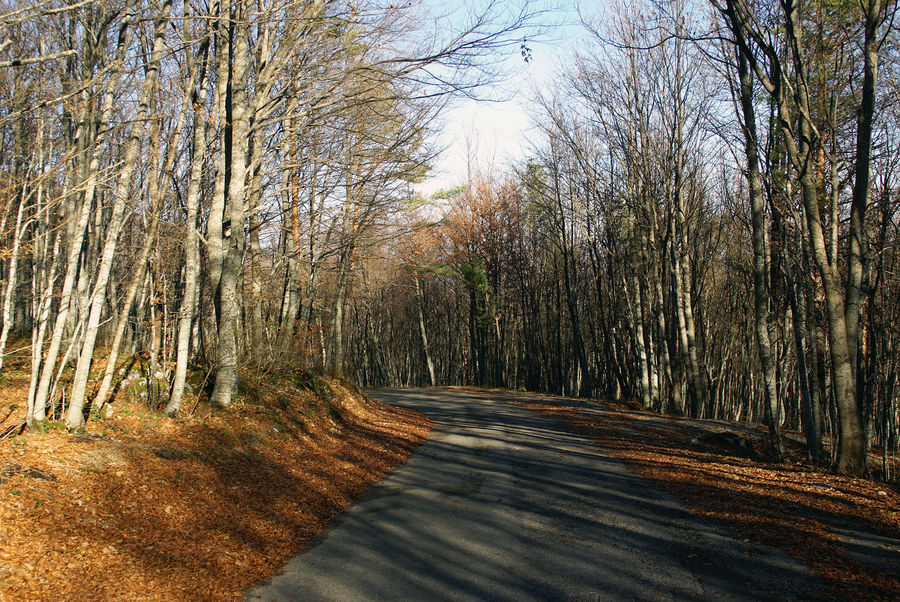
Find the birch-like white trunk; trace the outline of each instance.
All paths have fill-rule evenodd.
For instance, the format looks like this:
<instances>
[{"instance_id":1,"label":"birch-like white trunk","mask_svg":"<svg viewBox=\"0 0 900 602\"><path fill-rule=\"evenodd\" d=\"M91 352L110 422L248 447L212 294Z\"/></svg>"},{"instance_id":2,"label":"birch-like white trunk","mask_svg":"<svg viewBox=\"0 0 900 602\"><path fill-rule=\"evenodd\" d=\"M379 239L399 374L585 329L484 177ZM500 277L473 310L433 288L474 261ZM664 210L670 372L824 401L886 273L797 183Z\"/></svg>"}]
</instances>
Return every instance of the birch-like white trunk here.
<instances>
[{"instance_id":1,"label":"birch-like white trunk","mask_svg":"<svg viewBox=\"0 0 900 602\"><path fill-rule=\"evenodd\" d=\"M207 134L207 121L204 109L207 95L206 61L207 43L200 62L198 83L195 92L193 119L194 133L191 169L186 200L185 285L183 297L178 317L178 328L176 336L176 362L171 393L165 412L170 415L177 414L180 410L184 394L188 364L190 359L190 346L192 326L195 310L195 298L197 294L200 265L198 221L200 192Z\"/></svg>"},{"instance_id":2,"label":"birch-like white trunk","mask_svg":"<svg viewBox=\"0 0 900 602\"><path fill-rule=\"evenodd\" d=\"M23 232L23 215L28 201L24 185L18 206L13 245L10 257L10 263L7 277L8 281L5 292L2 311L2 330L0 330L0 369L3 365L4 355L9 333L12 325L12 307L15 300L15 293L18 277L18 262Z\"/></svg>"},{"instance_id":3,"label":"birch-like white trunk","mask_svg":"<svg viewBox=\"0 0 900 602\"><path fill-rule=\"evenodd\" d=\"M150 255L158 235L161 212L163 207L164 187L157 185L160 180L164 181L169 177L175 178L174 168L186 116L191 103L192 93L185 95L177 121L173 131L162 173L155 177L151 174L151 205L148 221L148 232L144 238L140 254L136 264L137 268L133 275L118 313L114 335L102 381L94 400L94 406L101 411L108 401L117 362L128 321L138 291L144 280ZM160 140L158 123L154 123L151 129L151 148L157 149L150 154L157 157ZM192 73L186 90L192 91L195 77Z\"/></svg>"},{"instance_id":4,"label":"birch-like white trunk","mask_svg":"<svg viewBox=\"0 0 900 602\"><path fill-rule=\"evenodd\" d=\"M45 419L45 410L49 397L57 359L62 344L72 302L72 295L81 258L83 242L99 180L99 169L105 135L112 115L114 97L123 66L130 39L131 25L134 15L130 13L123 18L118 40L115 60L108 79L101 112L97 127L98 135L87 170L84 193L80 208L68 224L68 248L64 280L60 293L59 307L47 352L40 365L40 376L33 374L37 381L35 386L30 388L28 405L33 408L33 416L29 426L36 430ZM71 201L68 207L74 211L76 204ZM69 198L74 200L76 195L70 191ZM32 370L38 369L38 364L33 363Z\"/></svg>"},{"instance_id":5,"label":"birch-like white trunk","mask_svg":"<svg viewBox=\"0 0 900 602\"><path fill-rule=\"evenodd\" d=\"M165 0L155 24L153 47L141 93L135 123L130 136L121 171L116 186L112 211L100 260L100 264L91 296L92 300L85 329L84 340L74 374L69 407L66 416L66 424L68 429L80 429L84 423L83 412L87 383L102 312L105 304L108 279L112 268L119 235L124 221L125 208L129 199L133 176L137 163L143 129L142 125L147 117L155 88L165 44L165 32L174 0Z\"/></svg>"},{"instance_id":6,"label":"birch-like white trunk","mask_svg":"<svg viewBox=\"0 0 900 602\"><path fill-rule=\"evenodd\" d=\"M753 102L753 81L745 57L738 55L738 67L741 111L743 116L743 128L752 220L753 266L755 332L762 367L766 417L769 429L771 447L779 460L784 454L780 429L776 375L776 359L769 333L769 288L767 284L766 231L767 225L759 165L756 120Z\"/></svg>"},{"instance_id":7,"label":"birch-like white trunk","mask_svg":"<svg viewBox=\"0 0 900 602\"><path fill-rule=\"evenodd\" d=\"M249 69L248 30L246 18L246 8L243 2L235 2L234 19L229 24L233 34L230 41L234 49L231 68L228 74L231 93L221 108L225 111L223 122L231 124L231 130L225 138L223 150L230 162L230 172L227 182L227 195L223 217L227 216L228 222L222 229L222 265L217 294L219 301L219 318L216 347L216 371L214 387L210 399L213 405L220 408L229 406L238 384L237 364L238 360L238 339L240 319L239 281L245 241L244 229L248 139L250 133L247 100L247 84Z\"/></svg>"},{"instance_id":8,"label":"birch-like white trunk","mask_svg":"<svg viewBox=\"0 0 900 602\"><path fill-rule=\"evenodd\" d=\"M436 387L436 381L434 363L431 353L425 325L424 310L425 300L421 285L418 276L414 275L414 279L417 303L420 332L428 370L430 379L430 383L432 387Z\"/></svg>"}]
</instances>

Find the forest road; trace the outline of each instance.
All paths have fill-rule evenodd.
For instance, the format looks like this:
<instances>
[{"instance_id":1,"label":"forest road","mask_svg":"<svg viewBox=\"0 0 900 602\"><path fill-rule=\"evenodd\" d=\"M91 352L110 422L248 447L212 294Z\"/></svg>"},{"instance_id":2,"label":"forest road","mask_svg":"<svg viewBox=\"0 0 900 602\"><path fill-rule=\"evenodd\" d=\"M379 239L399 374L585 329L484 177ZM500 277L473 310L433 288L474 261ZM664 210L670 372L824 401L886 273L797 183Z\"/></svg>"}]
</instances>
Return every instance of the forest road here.
<instances>
[{"instance_id":1,"label":"forest road","mask_svg":"<svg viewBox=\"0 0 900 602\"><path fill-rule=\"evenodd\" d=\"M379 399L425 412L435 425L428 439L408 461L337 518L308 551L293 558L280 574L246 593L246 600L339 600L704 600L725 597L735 600L822 599L824 583L788 555L743 542L690 513L674 498L661 492L589 441L570 433L552 419L502 401L486 399L473 390L370 390Z\"/></svg>"}]
</instances>

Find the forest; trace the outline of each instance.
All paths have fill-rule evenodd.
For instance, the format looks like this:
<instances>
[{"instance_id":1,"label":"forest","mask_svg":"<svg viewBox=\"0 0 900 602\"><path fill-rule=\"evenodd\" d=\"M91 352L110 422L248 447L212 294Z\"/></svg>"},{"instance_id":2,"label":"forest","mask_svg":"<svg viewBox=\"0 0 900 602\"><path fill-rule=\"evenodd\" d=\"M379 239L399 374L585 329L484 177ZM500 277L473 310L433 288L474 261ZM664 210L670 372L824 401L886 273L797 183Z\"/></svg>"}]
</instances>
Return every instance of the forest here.
<instances>
[{"instance_id":1,"label":"forest","mask_svg":"<svg viewBox=\"0 0 900 602\"><path fill-rule=\"evenodd\" d=\"M4 437L60 420L73 431L109 412L119 383L136 371L145 381L152 410L177 416L186 397L205 396L215 408L231 405L242 374L292 371L343 375L362 386L469 385L638 402L644 409L694 417L766 424L773 455L782 455L784 431L799 431L811 458L846 474L896 479L895 457L900 443L900 234L897 4L889 0L624 0L580 8L587 42L527 104L534 126L529 160L503 170L473 169L458 186L426 197L416 192L440 149L432 141L446 107L502 77L496 57L532 53L527 39L551 11L543 5L489 1L447 24L419 3L329 0L45 0L30 4L5 1L0 10L0 378L5 356L27 354L27 416L0 432ZM203 376L200 387L186 386L193 372ZM866 464L869 449L877 450L880 461Z\"/></svg>"}]
</instances>

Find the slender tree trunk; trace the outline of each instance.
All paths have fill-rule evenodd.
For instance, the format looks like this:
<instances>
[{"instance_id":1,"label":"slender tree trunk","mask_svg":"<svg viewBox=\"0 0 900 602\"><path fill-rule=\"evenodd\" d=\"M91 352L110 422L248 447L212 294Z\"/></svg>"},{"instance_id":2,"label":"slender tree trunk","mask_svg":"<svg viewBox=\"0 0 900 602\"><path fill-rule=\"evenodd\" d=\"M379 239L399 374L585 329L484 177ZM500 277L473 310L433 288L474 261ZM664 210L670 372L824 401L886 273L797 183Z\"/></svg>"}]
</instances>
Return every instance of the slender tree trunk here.
<instances>
[{"instance_id":1,"label":"slender tree trunk","mask_svg":"<svg viewBox=\"0 0 900 602\"><path fill-rule=\"evenodd\" d=\"M281 192L282 210L286 215L290 215L290 231L282 234L282 244L286 261L283 304L282 308L278 348L283 351L287 351L292 342L300 307L299 288L299 256L300 248L299 225L299 210L296 195L292 193L290 185L291 178L289 169L282 169L281 176Z\"/></svg>"},{"instance_id":2,"label":"slender tree trunk","mask_svg":"<svg viewBox=\"0 0 900 602\"><path fill-rule=\"evenodd\" d=\"M807 330L807 316L802 287L796 282L789 254L787 233L784 228L781 214L773 207L776 228L782 233L782 260L784 272L797 360L798 381L801 395L801 409L809 456L819 460L824 456L820 424L821 420L818 401L813 384L815 380L815 372L811 372L807 360L806 342L809 338ZM793 197L791 182L789 177L786 182L786 194L789 199Z\"/></svg>"},{"instance_id":3,"label":"slender tree trunk","mask_svg":"<svg viewBox=\"0 0 900 602\"><path fill-rule=\"evenodd\" d=\"M679 238L675 218L672 214L669 222L670 254L671 252L670 270L672 279L671 286L672 294L671 299L674 306L677 329L677 337L673 356L677 355L679 360L676 364L678 387L681 387L684 371L687 370L687 384L691 414L699 404L699 398L696 390L691 367L685 310L682 262L677 242ZM675 397L680 414L684 413L685 403L679 391Z\"/></svg>"},{"instance_id":4,"label":"slender tree trunk","mask_svg":"<svg viewBox=\"0 0 900 602\"><path fill-rule=\"evenodd\" d=\"M210 399L214 406L222 408L229 406L238 384L237 364L240 317L239 283L245 235L244 223L248 140L250 134L247 104L247 86L249 69L248 32L245 3L237 1L234 8L234 18L229 17L229 44L233 44L232 64L228 71L230 93L225 100L225 123L231 123L231 129L226 128L225 145L223 150L230 165L230 176L227 181L226 213L229 223L223 230L223 261L217 294L220 310L216 349L216 373L214 387Z\"/></svg>"},{"instance_id":5,"label":"slender tree trunk","mask_svg":"<svg viewBox=\"0 0 900 602\"><path fill-rule=\"evenodd\" d=\"M69 243L64 280L60 293L59 307L46 356L40 364L41 372L34 387L30 387L28 406L33 408L33 415L29 427L36 430L45 420L45 409L49 399L52 380L72 304L72 295L81 258L85 235L99 179L99 169L105 136L98 136L90 161L81 208L76 210L76 194L70 194L67 209L70 213L68 224L67 239ZM97 131L106 132L112 113L114 96L123 65L130 38L130 26L134 14L128 14L123 19L117 44L116 56L107 84ZM79 130L85 129L81 124Z\"/></svg>"},{"instance_id":6,"label":"slender tree trunk","mask_svg":"<svg viewBox=\"0 0 900 602\"><path fill-rule=\"evenodd\" d=\"M763 370L763 383L765 399L765 413L769 428L771 448L779 462L784 454L777 409L778 403L775 357L769 335L769 289L767 283L766 240L766 216L759 168L758 143L755 110L753 103L753 83L746 58L738 53L738 67L741 111L743 115L743 128L752 220L754 307L755 331L760 358Z\"/></svg>"},{"instance_id":7,"label":"slender tree trunk","mask_svg":"<svg viewBox=\"0 0 900 602\"><path fill-rule=\"evenodd\" d=\"M559 234L559 246L562 253L563 264L562 268L563 280L566 296L566 304L573 331L573 344L577 362L582 374L581 386L578 395L589 398L593 393L593 381L587 358L579 315L569 269L570 263L570 251L562 195L559 182L559 174L554 174L554 198L556 206Z\"/></svg>"},{"instance_id":8,"label":"slender tree trunk","mask_svg":"<svg viewBox=\"0 0 900 602\"><path fill-rule=\"evenodd\" d=\"M432 387L436 386L435 370L433 360L431 354L425 325L424 310L425 301L422 289L418 276L414 275L415 290L416 294L419 324L424 351L430 379L430 383Z\"/></svg>"},{"instance_id":9,"label":"slender tree trunk","mask_svg":"<svg viewBox=\"0 0 900 602\"><path fill-rule=\"evenodd\" d=\"M251 209L248 221L249 244L247 251L249 255L250 289L251 305L249 313L250 320L248 326L251 357L258 361L265 357L263 354L264 338L262 270L260 259L261 250L259 233L260 229L260 224L257 212ZM261 182L261 177L258 181L254 177L252 186L258 186ZM251 207L255 204L251 203Z\"/></svg>"},{"instance_id":10,"label":"slender tree trunk","mask_svg":"<svg viewBox=\"0 0 900 602\"><path fill-rule=\"evenodd\" d=\"M778 60L773 61L774 77L766 85L776 104L786 149L794 167L798 171L801 188L801 198L806 214L807 229L812 255L822 279L828 318L827 332L831 359L833 393L838 411L839 441L836 463L836 470L842 474L862 475L866 469L866 445L858 398L856 393L854 368L849 347L857 345L857 340L849 340L847 324L847 302L841 289L841 276L837 261L837 248L829 257L819 205L819 199L815 179L814 153L821 142L816 136L809 120L812 115L807 87L808 75L803 43L802 23L799 4L795 0L786 0L782 5L786 35L795 73L792 100L787 97L787 75ZM733 0L728 0L728 16L742 52L749 61L755 59L745 39L749 27L746 7ZM767 53L777 58L774 49L767 49ZM799 109L798 116L792 107ZM795 127L799 139L795 139Z\"/></svg>"},{"instance_id":11,"label":"slender tree trunk","mask_svg":"<svg viewBox=\"0 0 900 602\"><path fill-rule=\"evenodd\" d=\"M865 375L858 359L860 340L859 325L861 300L861 285L866 266L866 212L871 199L871 151L878 72L879 31L883 16L883 0L867 0L862 4L865 20L863 57L864 61L862 95L857 118L857 131L855 177L851 207L848 253L848 277L846 291L846 317L849 359L852 373L856 383L856 395L865 432L868 423L867 416L870 412L864 410L867 389ZM863 446L868 447L867 436Z\"/></svg>"},{"instance_id":12,"label":"slender tree trunk","mask_svg":"<svg viewBox=\"0 0 900 602\"><path fill-rule=\"evenodd\" d=\"M657 347L660 359L660 371L663 375L660 379L660 392L661 398L664 385L668 382L668 389L673 401L678 406L675 389L678 385L673 374L671 356L669 351L667 319L662 282L662 275L659 270L658 261L654 260L649 273L652 280L652 290L654 297L656 324ZM655 234L655 226L651 225L647 241L648 257L657 258L657 248ZM666 402L666 406L672 405Z\"/></svg>"},{"instance_id":13,"label":"slender tree trunk","mask_svg":"<svg viewBox=\"0 0 900 602\"><path fill-rule=\"evenodd\" d=\"M327 365L329 370L334 373L341 373L343 369L343 314L346 297L347 281L350 269L351 257L354 251L352 242L342 251L339 264L336 288L331 311L331 318L332 322L329 337Z\"/></svg>"},{"instance_id":14,"label":"slender tree trunk","mask_svg":"<svg viewBox=\"0 0 900 602\"><path fill-rule=\"evenodd\" d=\"M800 119L800 147L795 147L789 132L790 121L787 100L782 97L779 107L783 126L786 132L787 146L795 166L799 170L803 203L806 210L808 231L814 259L821 274L829 320L828 335L831 354L833 390L837 406L840 436L836 466L839 473L861 475L865 472L866 456L864 436L855 388L855 377L850 357L850 345L856 345L856 341L849 341L846 321L845 300L840 289L840 276L836 263L829 262L819 210L818 197L813 177L812 156L815 141L811 126L805 118ZM792 41L796 66L802 70L803 64L799 8L793 2L788 5L787 20ZM796 87L797 104L809 115L809 101L805 86L800 85Z\"/></svg>"},{"instance_id":15,"label":"slender tree trunk","mask_svg":"<svg viewBox=\"0 0 900 602\"><path fill-rule=\"evenodd\" d=\"M685 205L684 164L684 141L683 60L681 30L683 26L680 4L678 6L676 30L679 34L675 40L675 79L673 92L674 104L674 144L675 156L673 192L674 194L672 243L676 312L678 318L684 363L688 370L689 389L691 400L690 412L693 417L698 418L702 416L708 397L705 373L701 368L698 358L692 303L691 286L691 270Z\"/></svg>"},{"instance_id":16,"label":"slender tree trunk","mask_svg":"<svg viewBox=\"0 0 900 602\"><path fill-rule=\"evenodd\" d=\"M247 191L247 207L249 214L249 245L251 302L248 327L249 333L250 355L259 361L263 345L264 335L261 270L260 259L261 252L259 231L260 227L258 214L260 210L259 204L262 196L262 171L264 154L263 129L255 120L263 117L264 108L269 96L262 91L271 85L271 74L272 58L270 54L270 22L263 17L262 22L263 30L258 37L256 63L262 67L256 78L255 85L257 89L254 99L249 125L251 133L249 151L249 187Z\"/></svg>"},{"instance_id":17,"label":"slender tree trunk","mask_svg":"<svg viewBox=\"0 0 900 602\"><path fill-rule=\"evenodd\" d=\"M142 135L142 124L149 112L164 49L165 29L168 24L173 0L165 0L155 24L155 36L151 56L138 107L137 119L132 131L115 191L113 208L108 227L97 276L94 286L85 335L74 376L69 408L66 417L66 424L69 429L81 429L84 423L83 413L86 388L102 311L105 305L107 284L112 267L119 234L124 220L125 207L129 199L133 173L136 166Z\"/></svg>"},{"instance_id":18,"label":"slender tree trunk","mask_svg":"<svg viewBox=\"0 0 900 602\"><path fill-rule=\"evenodd\" d=\"M25 186L23 185L18 208L12 249L10 259L9 270L7 276L7 284L3 301L2 314L2 330L0 330L0 369L3 365L4 355L9 333L12 323L12 308L15 301L15 292L18 279L18 272L19 254L21 247L21 242L24 234L23 219L27 201Z\"/></svg>"},{"instance_id":19,"label":"slender tree trunk","mask_svg":"<svg viewBox=\"0 0 900 602\"><path fill-rule=\"evenodd\" d=\"M46 418L46 405L36 406L36 393L38 385L38 379L42 369L42 351L49 322L53 290L54 286L59 255L61 234L57 232L54 236L50 265L46 263L48 245L44 247L44 256L41 262L46 268L46 281L40 282L35 274L34 290L41 290L40 300L36 313L37 324L32 334L31 374L30 378L28 396L26 421L30 429L37 430Z\"/></svg>"},{"instance_id":20,"label":"slender tree trunk","mask_svg":"<svg viewBox=\"0 0 900 602\"><path fill-rule=\"evenodd\" d=\"M97 410L102 410L108 401L117 362L128 321L138 290L144 280L150 255L157 238L163 205L164 195L159 186L151 181L151 207L148 228L137 264L137 270L133 276L128 288L117 319L115 332L103 378L94 401ZM165 164L159 180L165 181L166 177L174 177L175 162L186 116L192 99L196 93L194 88L196 75L192 69L188 85L189 93L185 97L174 131L173 139L169 145ZM153 124L151 131L151 146L159 147L159 131L158 124Z\"/></svg>"},{"instance_id":21,"label":"slender tree trunk","mask_svg":"<svg viewBox=\"0 0 900 602\"><path fill-rule=\"evenodd\" d=\"M636 273L632 273L631 286L628 286L627 280L623 277L623 286L628 298L628 307L633 327L633 336L639 364L642 402L643 409L650 409L652 405L651 379L649 370L648 357L645 345L645 340L643 324L643 314L640 299L640 283Z\"/></svg>"}]
</instances>

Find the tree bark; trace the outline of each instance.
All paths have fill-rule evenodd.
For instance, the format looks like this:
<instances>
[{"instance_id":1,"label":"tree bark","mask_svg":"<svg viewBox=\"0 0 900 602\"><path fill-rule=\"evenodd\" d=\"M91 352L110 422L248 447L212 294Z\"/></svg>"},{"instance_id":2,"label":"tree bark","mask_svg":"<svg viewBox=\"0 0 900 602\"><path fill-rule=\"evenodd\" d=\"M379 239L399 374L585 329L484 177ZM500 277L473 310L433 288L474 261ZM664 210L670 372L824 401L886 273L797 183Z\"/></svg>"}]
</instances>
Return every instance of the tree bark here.
<instances>
[{"instance_id":1,"label":"tree bark","mask_svg":"<svg viewBox=\"0 0 900 602\"><path fill-rule=\"evenodd\" d=\"M866 445L849 346L858 344L848 338L846 303L841 287L841 276L837 261L837 250L829 257L819 206L815 177L814 152L820 142L810 121L811 111L807 87L808 75L804 52L801 16L796 0L785 0L782 4L784 23L795 79L792 88L775 49L766 46L762 48L770 62L771 77L763 82L776 104L784 142L793 167L798 171L801 188L801 198L806 214L807 232L814 261L822 278L828 321L827 332L831 359L833 392L838 411L839 437L836 470L842 474L863 475L866 470ZM731 22L740 51L761 78L765 77L746 38L749 29L747 7L737 0L728 0L726 15ZM786 94L789 87L794 92L793 105ZM758 32L753 32L756 43L761 44Z\"/></svg>"},{"instance_id":2,"label":"tree bark","mask_svg":"<svg viewBox=\"0 0 900 602\"><path fill-rule=\"evenodd\" d=\"M767 224L759 166L758 143L755 110L753 102L753 82L746 59L742 54L738 53L739 94L741 111L743 115L742 131L744 136L752 220L754 312L755 333L763 374L766 419L768 423L771 449L780 462L784 454L778 411L778 401L775 356L769 336L769 289L767 280L766 239Z\"/></svg>"},{"instance_id":3,"label":"tree bark","mask_svg":"<svg viewBox=\"0 0 900 602\"><path fill-rule=\"evenodd\" d=\"M131 134L114 195L114 204L108 226L97 277L93 288L92 297L84 339L73 379L69 409L66 415L66 424L69 429L81 429L84 424L83 412L86 388L102 311L105 304L107 285L114 259L114 255L124 218L125 207L128 201L142 136L142 125L149 112L152 96L155 90L164 48L165 32L174 0L165 0L155 23L155 34L151 56L141 94L136 121Z\"/></svg>"},{"instance_id":4,"label":"tree bark","mask_svg":"<svg viewBox=\"0 0 900 602\"><path fill-rule=\"evenodd\" d=\"M230 176L227 181L227 195L225 206L228 223L223 225L223 253L221 275L216 295L219 300L220 311L216 347L216 371L214 387L210 399L214 406L221 408L229 406L238 384L238 337L241 313L239 283L245 238L244 220L249 127L247 103L247 87L249 68L248 31L245 2L235 2L233 18L230 13L228 19L229 38L228 43L234 50L231 64L227 66L228 88L224 107L225 113L223 123L231 124L230 130L226 127L225 145L223 151L230 166Z\"/></svg>"},{"instance_id":5,"label":"tree bark","mask_svg":"<svg viewBox=\"0 0 900 602\"><path fill-rule=\"evenodd\" d=\"M426 330L424 312L425 299L418 276L413 275L417 302L418 316L420 330L430 381L432 387L436 387L436 381L434 363L431 354Z\"/></svg>"},{"instance_id":6,"label":"tree bark","mask_svg":"<svg viewBox=\"0 0 900 602\"><path fill-rule=\"evenodd\" d=\"M21 247L22 238L24 234L23 219L27 201L25 186L23 185L19 199L13 243L13 247L11 251L9 269L7 275L7 284L3 301L2 312L2 330L0 330L0 369L3 365L4 355L9 333L12 325L12 308L15 301L15 293L18 277L19 254Z\"/></svg>"},{"instance_id":7,"label":"tree bark","mask_svg":"<svg viewBox=\"0 0 900 602\"><path fill-rule=\"evenodd\" d=\"M207 130L207 122L205 111L208 84L207 73L207 60L210 40L206 37L203 44L198 65L194 66L197 82L192 92L193 116L193 140L191 158L191 167L186 198L184 291L181 305L179 309L176 339L176 361L171 392L165 413L171 416L177 414L180 410L184 394L188 365L191 354L190 343L196 305L200 267L199 240L198 224L200 189L206 148ZM204 32L209 36L210 30L208 24ZM185 32L189 28L185 22Z\"/></svg>"},{"instance_id":8,"label":"tree bark","mask_svg":"<svg viewBox=\"0 0 900 602\"><path fill-rule=\"evenodd\" d=\"M67 223L67 233L68 247L64 281L60 293L59 307L46 356L40 364L40 374L34 387L30 388L28 406L34 409L29 427L36 430L45 420L45 409L49 400L51 385L58 356L68 321L72 302L72 297L81 258L85 235L99 179L99 169L105 135L98 135L87 169L82 205L77 209L76 195L70 191L67 207L71 219ZM105 90L102 108L98 122L97 132L106 132L112 115L115 91L122 71L126 52L129 45L133 12L123 18L119 33L115 58ZM84 139L86 124L79 124L79 131ZM70 188L75 188L74 183L70 178ZM75 177L74 168L70 176ZM38 365L33 362L32 370Z\"/></svg>"}]
</instances>

